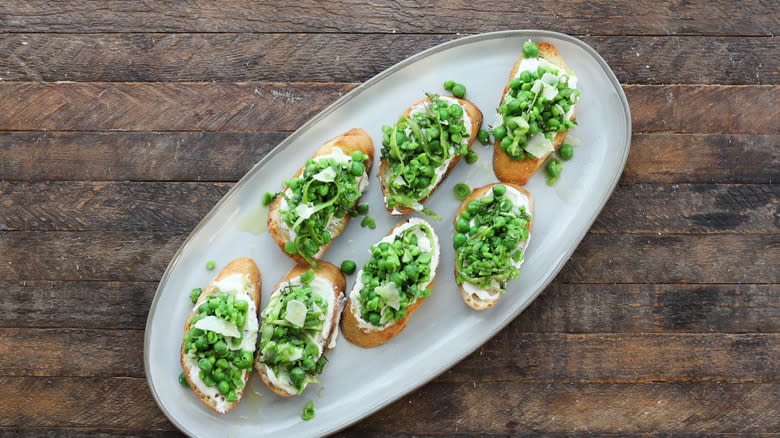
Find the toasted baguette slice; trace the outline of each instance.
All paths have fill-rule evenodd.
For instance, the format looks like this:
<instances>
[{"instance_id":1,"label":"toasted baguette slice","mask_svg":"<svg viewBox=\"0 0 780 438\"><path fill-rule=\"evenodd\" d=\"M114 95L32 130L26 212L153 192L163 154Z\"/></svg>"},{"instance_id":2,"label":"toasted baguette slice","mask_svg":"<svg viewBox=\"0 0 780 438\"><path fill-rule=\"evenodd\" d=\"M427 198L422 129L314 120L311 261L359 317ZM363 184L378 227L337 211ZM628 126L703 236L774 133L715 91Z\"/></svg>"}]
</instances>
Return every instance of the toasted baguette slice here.
<instances>
[{"instance_id":1,"label":"toasted baguette slice","mask_svg":"<svg viewBox=\"0 0 780 438\"><path fill-rule=\"evenodd\" d=\"M498 139L494 141L494 146L493 165L494 173L500 181L526 185L531 175L542 166L545 160L553 153L549 152L542 157L532 158L527 156L522 160L513 160L500 148ZM545 42L536 42L539 50L539 57L555 65L565 72L569 72L569 70L556 48L552 44ZM509 82L519 73L518 69L523 59L522 54L518 59L510 72L509 79L502 95L501 103L509 90ZM553 138L552 142L555 149L559 148L562 144L568 130L566 131L557 133ZM570 119L574 119L576 113L572 112Z\"/></svg>"},{"instance_id":2,"label":"toasted baguette slice","mask_svg":"<svg viewBox=\"0 0 780 438\"><path fill-rule=\"evenodd\" d=\"M204 287L187 320L184 327L184 337L190 333L192 318L199 313L198 307L212 296L222 293L234 293L236 301L241 300L247 301L248 305L246 323L242 329L244 342L239 346L254 353L258 327L257 320L261 294L261 278L260 273L254 261L248 258L239 258L232 261L226 266ZM185 345L183 341L180 351L180 361L186 380L200 401L214 411L221 414L227 413L235 407L241 399L249 374L249 370L242 370L241 376L242 386L236 390L236 399L232 402L228 402L223 395L218 392L216 387L209 387L199 377L199 366L191 353L185 353Z\"/></svg>"},{"instance_id":3,"label":"toasted baguette slice","mask_svg":"<svg viewBox=\"0 0 780 438\"><path fill-rule=\"evenodd\" d=\"M458 103L464 110L464 114L470 118L470 135L467 141L467 146L470 148L473 142L477 137L483 120L483 116L480 110L470 101L449 96L439 96L451 102ZM390 208L387 203L389 179L391 174L390 164L385 160L381 160L377 177L379 178L385 207L390 214L399 216L413 212L413 209L405 206L397 205ZM442 165L446 167L442 173L433 181L429 195L418 201L422 205L438 187L457 163L461 159L462 155L456 154ZM404 112L402 116L406 117L410 116L414 108L430 100L428 96L417 101Z\"/></svg>"},{"instance_id":4,"label":"toasted baguette slice","mask_svg":"<svg viewBox=\"0 0 780 438\"><path fill-rule=\"evenodd\" d=\"M359 186L363 192L368 185L368 177L373 161L373 143L371 138L364 130L357 128L348 131L330 140L320 147L312 158L316 158L333 153L335 148L339 148L345 155L350 155L355 151L359 151L368 156L368 160L365 163L365 172L360 178ZM282 219L282 210L287 208L287 203L283 196L278 195L269 206L267 229L283 252L298 263L306 263L305 259L299 254L289 254L284 249L285 243L292 241L295 237L295 233ZM325 252L334 238L342 232L350 218L349 213L342 218L332 217L329 222L327 228L331 235L331 241L321 246L319 250L312 258L319 259ZM305 168L304 164L293 176L298 177L302 175ZM356 199L353 206L357 204L360 199ZM285 191L289 191L288 187Z\"/></svg>"},{"instance_id":5,"label":"toasted baguette slice","mask_svg":"<svg viewBox=\"0 0 780 438\"><path fill-rule=\"evenodd\" d=\"M360 292L363 287L362 278L364 268L358 272L356 282L352 289L342 320L341 329L344 336L350 343L366 348L382 344L388 341L404 329L411 314L415 312L425 299L421 296L417 298L406 307L404 316L394 322L388 321L382 326L375 326L364 320L361 316L361 305L359 300ZM395 236L407 229L416 225L421 224L430 230L431 237L428 241L429 251L422 251L430 253L431 259L428 265L430 271L429 280L417 284L420 290L425 290L433 287L435 275L439 264L440 252L439 240L432 226L423 219L414 217L401 222L392 228L388 234L380 242L393 242ZM384 284L393 284L386 279ZM425 247L418 244L421 250ZM403 270L403 262L399 268Z\"/></svg>"},{"instance_id":6,"label":"toasted baguette slice","mask_svg":"<svg viewBox=\"0 0 780 438\"><path fill-rule=\"evenodd\" d=\"M484 310L493 306L499 299L501 295L498 285L494 283L487 288L482 289L465 281L458 285L462 297L467 305L477 310ZM524 251L530 241L530 232L533 215L533 200L530 193L520 186L510 183L503 183L507 189L504 196L511 200L515 206L524 205L529 216L527 227L529 231L528 238L518 243L514 250L519 250ZM453 224L460 217L460 213L466 209L470 201L480 199L485 196L493 193L492 188L500 183L493 183L476 189L464 200L457 210ZM456 261L454 270L456 279L458 278L458 265ZM522 259L514 265L519 268L523 261Z\"/></svg>"},{"instance_id":7,"label":"toasted baguette slice","mask_svg":"<svg viewBox=\"0 0 780 438\"><path fill-rule=\"evenodd\" d=\"M346 298L345 292L346 286L345 278L340 270L332 264L324 261L318 261L319 270L315 271L315 279L308 283L312 288L314 293L320 294L328 303L328 308L325 314L324 325L321 331L314 335L313 338L320 351L318 358L323 356L327 351L335 346L335 339L338 334L338 328L339 322ZM272 391L281 396L288 397L299 393L289 379L289 373L280 366L278 377L274 372L263 360L263 350L256 355L255 366L261 378ZM271 296L272 300L288 284L300 284L300 277L311 268L308 264L298 264L291 269L275 286ZM308 374L309 379L304 383L303 388L316 379L315 374ZM267 322L263 321L264 329Z\"/></svg>"}]
</instances>

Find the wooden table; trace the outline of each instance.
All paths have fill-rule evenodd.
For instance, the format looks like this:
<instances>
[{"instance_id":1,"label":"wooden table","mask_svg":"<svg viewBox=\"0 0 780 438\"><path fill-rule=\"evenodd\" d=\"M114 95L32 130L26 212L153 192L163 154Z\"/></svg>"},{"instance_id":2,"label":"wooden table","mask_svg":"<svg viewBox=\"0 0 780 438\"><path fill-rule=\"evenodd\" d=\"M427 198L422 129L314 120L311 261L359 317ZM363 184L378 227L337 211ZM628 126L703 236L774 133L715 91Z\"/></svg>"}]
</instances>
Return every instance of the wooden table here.
<instances>
[{"instance_id":1,"label":"wooden table","mask_svg":"<svg viewBox=\"0 0 780 438\"><path fill-rule=\"evenodd\" d=\"M500 436L520 434L780 434L780 185L780 63L780 6L775 2L606 0L593 2L451 2L434 8L406 1L346 2L328 7L311 0L297 2L122 0L3 0L0 11L0 339L0 437L179 436L152 399L143 373L143 339L146 316L158 282L172 255L199 220L246 171L292 131L337 98L393 64L424 49L470 34L507 29L547 29L574 35L594 47L613 68L630 101L634 132L630 157L618 188L574 255L548 289L505 330L448 372L337 436Z\"/></svg>"}]
</instances>

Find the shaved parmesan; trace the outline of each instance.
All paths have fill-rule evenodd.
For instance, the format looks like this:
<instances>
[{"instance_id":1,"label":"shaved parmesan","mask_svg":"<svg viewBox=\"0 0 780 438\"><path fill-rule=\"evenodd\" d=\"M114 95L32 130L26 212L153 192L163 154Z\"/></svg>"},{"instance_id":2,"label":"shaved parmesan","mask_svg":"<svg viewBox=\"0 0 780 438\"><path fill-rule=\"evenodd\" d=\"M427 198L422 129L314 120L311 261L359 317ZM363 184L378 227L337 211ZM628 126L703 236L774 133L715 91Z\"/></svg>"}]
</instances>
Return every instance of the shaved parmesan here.
<instances>
[{"instance_id":1,"label":"shaved parmesan","mask_svg":"<svg viewBox=\"0 0 780 438\"><path fill-rule=\"evenodd\" d=\"M195 328L206 331L211 331L225 336L236 337L241 336L235 324L222 319L214 315L209 315L197 321L194 325Z\"/></svg>"},{"instance_id":2,"label":"shaved parmesan","mask_svg":"<svg viewBox=\"0 0 780 438\"><path fill-rule=\"evenodd\" d=\"M544 99L550 101L554 99L558 94L558 90L556 86L549 85L545 83L543 87L543 89L541 95Z\"/></svg>"},{"instance_id":3,"label":"shaved parmesan","mask_svg":"<svg viewBox=\"0 0 780 438\"><path fill-rule=\"evenodd\" d=\"M555 85L558 83L559 79L557 75L550 73L544 73L541 79L544 83L551 85Z\"/></svg>"},{"instance_id":4,"label":"shaved parmesan","mask_svg":"<svg viewBox=\"0 0 780 438\"><path fill-rule=\"evenodd\" d=\"M536 80L533 85L531 89L531 92L535 94L539 92L542 88L543 86L543 82L540 80Z\"/></svg>"},{"instance_id":5,"label":"shaved parmesan","mask_svg":"<svg viewBox=\"0 0 780 438\"><path fill-rule=\"evenodd\" d=\"M335 170L331 167L327 167L313 176L312 178L319 181L326 182L331 182L335 180L336 174Z\"/></svg>"},{"instance_id":6,"label":"shaved parmesan","mask_svg":"<svg viewBox=\"0 0 780 438\"><path fill-rule=\"evenodd\" d=\"M306 305L302 302L297 300L291 300L287 302L286 310L286 314L285 319L294 325L301 327L304 325L307 313Z\"/></svg>"},{"instance_id":7,"label":"shaved parmesan","mask_svg":"<svg viewBox=\"0 0 780 438\"><path fill-rule=\"evenodd\" d=\"M295 209L296 214L303 219L307 219L315 212L315 208L310 202L305 204L299 204Z\"/></svg>"},{"instance_id":8,"label":"shaved parmesan","mask_svg":"<svg viewBox=\"0 0 780 438\"><path fill-rule=\"evenodd\" d=\"M344 153L342 149L338 147L333 147L329 154L321 156L320 159L333 158L337 162L342 163L346 163L351 161L351 156Z\"/></svg>"},{"instance_id":9,"label":"shaved parmesan","mask_svg":"<svg viewBox=\"0 0 780 438\"><path fill-rule=\"evenodd\" d=\"M375 288L375 293L383 298L388 306L396 310L398 310L400 306L400 295L398 291L394 282L390 282Z\"/></svg>"},{"instance_id":10,"label":"shaved parmesan","mask_svg":"<svg viewBox=\"0 0 780 438\"><path fill-rule=\"evenodd\" d=\"M543 157L546 153L554 151L554 148L551 141L546 138L543 133L536 133L530 137L529 141L524 150L529 153L535 157L539 158Z\"/></svg>"}]
</instances>

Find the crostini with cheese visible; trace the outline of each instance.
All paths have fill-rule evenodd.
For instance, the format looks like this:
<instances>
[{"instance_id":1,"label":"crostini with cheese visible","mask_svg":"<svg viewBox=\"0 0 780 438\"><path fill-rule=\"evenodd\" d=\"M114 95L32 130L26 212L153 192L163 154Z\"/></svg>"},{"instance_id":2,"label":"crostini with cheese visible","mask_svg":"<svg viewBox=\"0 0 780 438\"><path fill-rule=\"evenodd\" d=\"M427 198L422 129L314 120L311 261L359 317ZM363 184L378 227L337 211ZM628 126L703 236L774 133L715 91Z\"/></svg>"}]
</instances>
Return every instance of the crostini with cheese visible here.
<instances>
[{"instance_id":1,"label":"crostini with cheese visible","mask_svg":"<svg viewBox=\"0 0 780 438\"><path fill-rule=\"evenodd\" d=\"M217 413L224 414L233 409L242 397L253 362L258 330L258 311L261 293L260 273L254 261L248 258L238 258L229 263L202 290L185 324L183 340L180 352L180 361L186 381L201 402Z\"/></svg>"}]
</instances>

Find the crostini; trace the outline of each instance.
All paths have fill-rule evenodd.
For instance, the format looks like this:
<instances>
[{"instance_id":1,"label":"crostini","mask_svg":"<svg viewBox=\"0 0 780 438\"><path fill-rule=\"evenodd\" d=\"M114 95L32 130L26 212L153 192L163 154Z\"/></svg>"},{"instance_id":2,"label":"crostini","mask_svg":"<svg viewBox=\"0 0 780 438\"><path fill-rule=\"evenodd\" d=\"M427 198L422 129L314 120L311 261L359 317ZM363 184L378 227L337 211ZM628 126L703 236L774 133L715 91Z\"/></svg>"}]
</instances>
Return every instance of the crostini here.
<instances>
[{"instance_id":1,"label":"crostini","mask_svg":"<svg viewBox=\"0 0 780 438\"><path fill-rule=\"evenodd\" d=\"M439 219L436 214L422 205L435 190L469 148L478 134L482 121L482 113L472 102L458 98L430 94L409 107L394 125L382 127L383 135L380 166L378 173L386 209L393 215L403 215L415 210L434 218Z\"/></svg>"},{"instance_id":2,"label":"crostini","mask_svg":"<svg viewBox=\"0 0 780 438\"><path fill-rule=\"evenodd\" d=\"M362 347L372 347L386 342L403 330L410 316L430 294L439 262L440 252L439 240L434 230L428 222L419 218L411 218L398 224L381 240L370 248L370 257L359 272L342 317L341 329L344 336L349 342Z\"/></svg>"},{"instance_id":3,"label":"crostini","mask_svg":"<svg viewBox=\"0 0 780 438\"><path fill-rule=\"evenodd\" d=\"M520 266L524 259L524 252L530 240L530 231L533 212L533 201L530 193L518 185L495 183L475 189L461 204L456 213L454 221L455 234L453 240L455 251L455 279L465 303L476 310L482 310L492 307L506 290L507 282L518 277Z\"/></svg>"},{"instance_id":4,"label":"crostini","mask_svg":"<svg viewBox=\"0 0 780 438\"><path fill-rule=\"evenodd\" d=\"M201 402L217 413L226 414L237 405L243 393L253 362L258 330L258 311L261 293L260 273L254 261L248 258L238 258L229 263L202 290L186 322L180 353L180 362L187 382Z\"/></svg>"},{"instance_id":5,"label":"crostini","mask_svg":"<svg viewBox=\"0 0 780 438\"><path fill-rule=\"evenodd\" d=\"M523 44L522 55L513 66L498 109L497 119L492 128L494 139L493 171L500 181L525 185L535 171L541 167L547 157L562 144L568 129L574 126L575 108L580 92L577 88L577 77L568 68L554 46L545 42L534 43L530 40Z\"/></svg>"},{"instance_id":6,"label":"crostini","mask_svg":"<svg viewBox=\"0 0 780 438\"><path fill-rule=\"evenodd\" d=\"M368 177L373 161L373 143L371 138L363 129L353 129L328 141L289 179L284 181L285 188L273 198L269 206L267 228L282 251L297 262L317 266L316 260L322 256L334 238L342 232L368 184Z\"/></svg>"},{"instance_id":7,"label":"crostini","mask_svg":"<svg viewBox=\"0 0 780 438\"><path fill-rule=\"evenodd\" d=\"M319 270L312 270L308 264L297 264L275 286L268 304L261 314L262 322L261 335L255 367L263 381L276 394L287 397L300 394L310 382L320 383L317 378L326 363L325 352L334 347L339 322L345 301L345 278L338 268L326 261L318 261Z\"/></svg>"}]
</instances>

